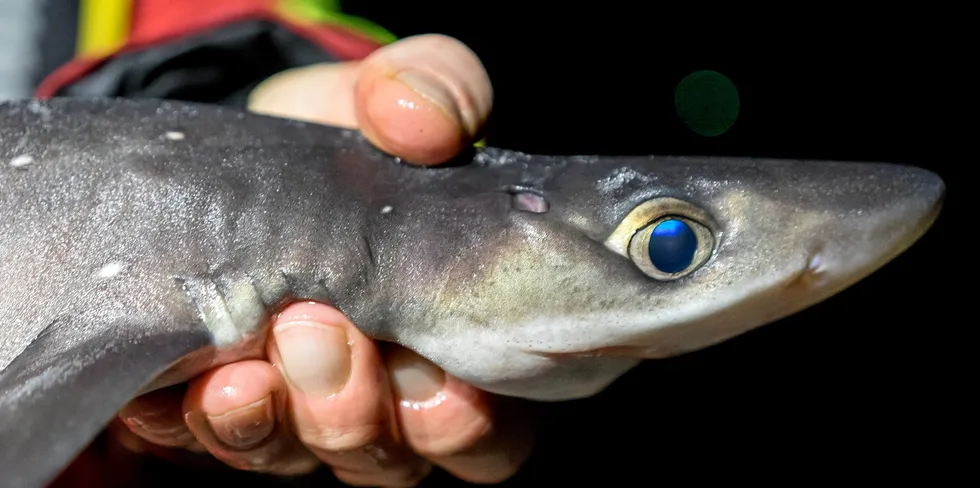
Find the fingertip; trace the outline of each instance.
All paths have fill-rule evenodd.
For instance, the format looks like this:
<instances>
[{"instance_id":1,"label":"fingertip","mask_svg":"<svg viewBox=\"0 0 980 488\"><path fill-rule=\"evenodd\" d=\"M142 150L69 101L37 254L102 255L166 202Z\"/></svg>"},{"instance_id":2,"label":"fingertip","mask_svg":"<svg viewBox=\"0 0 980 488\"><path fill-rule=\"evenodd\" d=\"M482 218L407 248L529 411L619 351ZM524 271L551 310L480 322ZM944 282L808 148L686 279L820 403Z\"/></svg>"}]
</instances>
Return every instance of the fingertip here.
<instances>
[{"instance_id":1,"label":"fingertip","mask_svg":"<svg viewBox=\"0 0 980 488\"><path fill-rule=\"evenodd\" d=\"M303 302L287 306L273 321L273 338L270 342L269 356L287 377L292 417L298 438L320 459L330 466L346 482L371 486L411 486L423 461L400 442L386 371L375 342L365 335L338 309L321 303Z\"/></svg>"},{"instance_id":2,"label":"fingertip","mask_svg":"<svg viewBox=\"0 0 980 488\"><path fill-rule=\"evenodd\" d=\"M147 441L132 431L133 430L120 419L115 419L107 428L108 435L120 446L128 452L136 454L143 454L147 452L149 446Z\"/></svg>"},{"instance_id":3,"label":"fingertip","mask_svg":"<svg viewBox=\"0 0 980 488\"><path fill-rule=\"evenodd\" d=\"M355 92L355 111L360 128L365 137L385 152L398 156L414 164L430 166L439 164L449 160L459 152L469 139L461 125L460 118L454 106L444 109L399 80L386 77L375 72L360 77Z\"/></svg>"},{"instance_id":4,"label":"fingertip","mask_svg":"<svg viewBox=\"0 0 980 488\"><path fill-rule=\"evenodd\" d=\"M448 161L479 135L491 111L493 92L486 70L475 53L459 41L443 35L424 35L407 38L380 49L364 60L355 84L355 113L359 126L366 137L383 150L416 164L433 165Z\"/></svg>"},{"instance_id":5,"label":"fingertip","mask_svg":"<svg viewBox=\"0 0 980 488\"><path fill-rule=\"evenodd\" d=\"M297 429L302 439L325 450L344 450L333 445L347 444L347 438L359 439L381 434L390 410L390 395L385 371L375 344L366 336L339 309L317 302L297 302L283 309L274 319L268 355L286 379ZM350 430L352 435L344 434L343 430ZM350 441L355 445L361 441Z\"/></svg>"},{"instance_id":6,"label":"fingertip","mask_svg":"<svg viewBox=\"0 0 980 488\"><path fill-rule=\"evenodd\" d=\"M390 374L398 399L398 414L403 433L408 443L421 455L432 460L455 456L468 451L489 435L494 428L494 420L489 395L459 380L447 375L437 392L425 398L419 393L436 390L437 386L422 378L430 376L427 366L420 366L421 360L410 366L407 361L402 366L389 362ZM406 396L406 392L415 392L415 396Z\"/></svg>"},{"instance_id":7,"label":"fingertip","mask_svg":"<svg viewBox=\"0 0 980 488\"><path fill-rule=\"evenodd\" d=\"M185 397L184 410L189 426L198 427L189 420L206 421L208 431L197 432L199 439L204 439L205 448L214 448L207 437L212 435L226 445L235 449L248 449L261 443L271 435L277 423L278 403L283 394L284 386L281 376L271 365L263 361L253 360L230 364L216 369L192 382Z\"/></svg>"},{"instance_id":8,"label":"fingertip","mask_svg":"<svg viewBox=\"0 0 980 488\"><path fill-rule=\"evenodd\" d=\"M253 360L235 363L220 367L194 380L189 387L184 406L185 421L202 448L223 462L238 469L287 475L303 474L313 470L317 464L315 458L289 433L285 382L277 370L267 362Z\"/></svg>"},{"instance_id":9,"label":"fingertip","mask_svg":"<svg viewBox=\"0 0 980 488\"><path fill-rule=\"evenodd\" d=\"M386 349L385 360L385 365L389 375L395 395L403 407L417 409L433 406L445 400L447 393L455 393L456 388L455 383L439 367L408 349L397 345L391 345ZM464 394L469 392L461 390Z\"/></svg>"},{"instance_id":10,"label":"fingertip","mask_svg":"<svg viewBox=\"0 0 980 488\"><path fill-rule=\"evenodd\" d=\"M387 488L411 488L419 485L431 473L432 465L424 462L398 466L397 469L388 469L382 474L337 468L333 468L333 473L338 480L347 485L368 487L377 486L383 486Z\"/></svg>"},{"instance_id":11,"label":"fingertip","mask_svg":"<svg viewBox=\"0 0 980 488\"><path fill-rule=\"evenodd\" d=\"M437 379L441 377L432 371L435 366L414 353L404 349L395 349L388 357L389 374L399 398L398 416L405 438L416 452L463 480L473 483L495 483L503 481L514 475L530 454L533 436L527 412L513 408L513 402L489 394L445 373L441 385Z\"/></svg>"},{"instance_id":12,"label":"fingertip","mask_svg":"<svg viewBox=\"0 0 980 488\"><path fill-rule=\"evenodd\" d=\"M268 353L269 358L287 380L294 408L308 401L318 402L332 398L346 388L353 373L352 348L357 330L344 315L334 308L315 302L300 302L289 305L274 318Z\"/></svg>"},{"instance_id":13,"label":"fingertip","mask_svg":"<svg viewBox=\"0 0 980 488\"><path fill-rule=\"evenodd\" d=\"M178 385L153 391L136 398L121 409L117 416L130 431L148 442L165 447L184 447L194 441L194 436L188 429L183 420L182 407L186 390L184 385Z\"/></svg>"},{"instance_id":14,"label":"fingertip","mask_svg":"<svg viewBox=\"0 0 980 488\"><path fill-rule=\"evenodd\" d=\"M218 415L256 402L270 395L284 390L283 380L278 371L265 361L249 360L223 366L215 369L193 380L188 387L183 409L203 412L208 415Z\"/></svg>"},{"instance_id":15,"label":"fingertip","mask_svg":"<svg viewBox=\"0 0 980 488\"><path fill-rule=\"evenodd\" d=\"M486 70L475 53L458 40L442 35L422 35L407 38L377 50L363 61L321 64L287 70L269 78L251 92L248 101L249 110L258 113L346 127L359 127L367 139L384 151L414 164L435 165L450 160L479 136L490 113L493 100L493 90Z\"/></svg>"},{"instance_id":16,"label":"fingertip","mask_svg":"<svg viewBox=\"0 0 980 488\"><path fill-rule=\"evenodd\" d=\"M291 304L280 311L274 319L273 327L290 322L314 322L346 327L353 327L353 323L341 311L334 307L322 303L311 301L304 301Z\"/></svg>"}]
</instances>

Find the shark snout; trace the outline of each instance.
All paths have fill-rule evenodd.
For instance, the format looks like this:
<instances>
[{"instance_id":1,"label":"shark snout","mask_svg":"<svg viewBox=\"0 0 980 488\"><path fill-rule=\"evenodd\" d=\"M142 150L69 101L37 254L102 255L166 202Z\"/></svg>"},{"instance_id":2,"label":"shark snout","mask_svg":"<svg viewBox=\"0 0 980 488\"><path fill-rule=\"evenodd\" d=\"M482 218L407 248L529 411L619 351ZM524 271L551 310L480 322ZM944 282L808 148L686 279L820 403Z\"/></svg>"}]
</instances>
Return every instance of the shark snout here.
<instances>
[{"instance_id":1,"label":"shark snout","mask_svg":"<svg viewBox=\"0 0 980 488\"><path fill-rule=\"evenodd\" d=\"M878 250L879 255L874 267L882 265L907 249L922 237L931 227L938 217L945 199L946 187L941 177L933 172L919 168L897 165L892 167L895 173L889 181L882 181L882 196L877 200L875 208L866 209L867 221L864 225L867 246Z\"/></svg>"},{"instance_id":2,"label":"shark snout","mask_svg":"<svg viewBox=\"0 0 980 488\"><path fill-rule=\"evenodd\" d=\"M922 211L920 218L919 224L923 233L930 228L938 216L944 204L946 195L946 185L942 179L938 174L922 169L917 168L916 185L919 200Z\"/></svg>"},{"instance_id":3,"label":"shark snout","mask_svg":"<svg viewBox=\"0 0 980 488\"><path fill-rule=\"evenodd\" d=\"M890 165L872 173L855 175L846 188L838 187L839 207L824 214L826 218L816 233L817 239L811 243L796 275L789 281L793 286L816 287L831 287L836 291L845 288L869 275L907 250L927 232L938 217L945 198L946 188L942 178L930 171L913 167Z\"/></svg>"}]
</instances>

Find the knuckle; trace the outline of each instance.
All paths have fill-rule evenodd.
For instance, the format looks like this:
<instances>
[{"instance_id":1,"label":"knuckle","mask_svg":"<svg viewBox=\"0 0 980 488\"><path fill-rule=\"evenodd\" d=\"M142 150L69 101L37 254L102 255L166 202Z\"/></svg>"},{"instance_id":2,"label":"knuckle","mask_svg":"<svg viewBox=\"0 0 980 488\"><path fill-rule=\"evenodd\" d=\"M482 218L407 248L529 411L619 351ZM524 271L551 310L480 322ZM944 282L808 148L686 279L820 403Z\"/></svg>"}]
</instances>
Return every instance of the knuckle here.
<instances>
[{"instance_id":1,"label":"knuckle","mask_svg":"<svg viewBox=\"0 0 980 488\"><path fill-rule=\"evenodd\" d=\"M304 476L315 472L322 464L311 462L305 462L301 464L289 463L279 464L261 469L248 469L257 473L275 475L273 476L294 477Z\"/></svg>"},{"instance_id":2,"label":"knuckle","mask_svg":"<svg viewBox=\"0 0 980 488\"><path fill-rule=\"evenodd\" d=\"M296 456L296 457L280 464L274 471L274 474L281 476L299 476L312 473L322 466L318 459L312 456Z\"/></svg>"},{"instance_id":3,"label":"knuckle","mask_svg":"<svg viewBox=\"0 0 980 488\"><path fill-rule=\"evenodd\" d=\"M239 453L230 453L222 451L211 453L217 458L229 466L239 470L271 474L282 476L297 476L311 473L319 466L319 462L311 456L302 456L288 457L261 450L256 450L251 452Z\"/></svg>"},{"instance_id":4,"label":"knuckle","mask_svg":"<svg viewBox=\"0 0 980 488\"><path fill-rule=\"evenodd\" d=\"M472 484L499 484L507 481L515 475L518 470L518 466L510 465L495 465L492 469L488 469L483 471L463 474L459 474L460 479Z\"/></svg>"},{"instance_id":5,"label":"knuckle","mask_svg":"<svg viewBox=\"0 0 980 488\"><path fill-rule=\"evenodd\" d=\"M421 484L431 472L433 466L427 463L422 463L417 465L406 471L405 475L403 477L401 486L412 487Z\"/></svg>"},{"instance_id":6,"label":"knuckle","mask_svg":"<svg viewBox=\"0 0 980 488\"><path fill-rule=\"evenodd\" d=\"M383 426L376 424L354 427L337 427L331 428L323 427L298 429L297 435L304 444L312 448L332 452L345 452L362 450L378 442L384 433Z\"/></svg>"},{"instance_id":7,"label":"knuckle","mask_svg":"<svg viewBox=\"0 0 980 488\"><path fill-rule=\"evenodd\" d=\"M338 469L334 469L333 472L335 477L342 483L346 485L358 487L383 486L385 481L378 474L367 474Z\"/></svg>"},{"instance_id":8,"label":"knuckle","mask_svg":"<svg viewBox=\"0 0 980 488\"><path fill-rule=\"evenodd\" d=\"M339 481L352 486L382 486L390 488L411 488L419 485L428 475L431 471L431 465L426 464L418 465L403 465L386 469L380 472L365 473L336 468L332 471Z\"/></svg>"}]
</instances>

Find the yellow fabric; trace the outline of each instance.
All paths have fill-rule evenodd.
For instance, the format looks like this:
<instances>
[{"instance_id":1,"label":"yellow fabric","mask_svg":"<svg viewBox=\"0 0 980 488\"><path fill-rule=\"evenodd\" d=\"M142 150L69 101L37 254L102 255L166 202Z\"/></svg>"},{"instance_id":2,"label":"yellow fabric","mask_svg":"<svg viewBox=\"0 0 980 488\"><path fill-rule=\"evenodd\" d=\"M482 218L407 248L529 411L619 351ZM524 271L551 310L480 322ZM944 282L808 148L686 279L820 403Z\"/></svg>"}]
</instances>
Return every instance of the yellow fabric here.
<instances>
[{"instance_id":1,"label":"yellow fabric","mask_svg":"<svg viewBox=\"0 0 980 488\"><path fill-rule=\"evenodd\" d=\"M80 5L77 44L76 52L79 57L100 57L116 51L126 43L129 35L133 0L81 0Z\"/></svg>"}]
</instances>

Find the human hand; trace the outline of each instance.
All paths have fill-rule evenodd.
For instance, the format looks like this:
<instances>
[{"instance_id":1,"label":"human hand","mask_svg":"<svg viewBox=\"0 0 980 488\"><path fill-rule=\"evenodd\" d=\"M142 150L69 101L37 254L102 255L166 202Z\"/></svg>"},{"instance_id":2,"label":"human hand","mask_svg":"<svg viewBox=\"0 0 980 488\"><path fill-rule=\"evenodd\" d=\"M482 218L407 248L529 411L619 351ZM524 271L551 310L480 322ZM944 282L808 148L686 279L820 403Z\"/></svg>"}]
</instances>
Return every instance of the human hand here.
<instances>
[{"instance_id":1,"label":"human hand","mask_svg":"<svg viewBox=\"0 0 980 488\"><path fill-rule=\"evenodd\" d=\"M304 474L325 463L341 481L358 486L411 486L420 482L435 464L467 482L499 482L511 476L530 453L531 431L526 415L513 411L514 401L489 395L457 380L406 349L369 340L337 309L315 303L299 303L286 308L274 320L267 348L267 360L248 360L216 368L186 384L153 392L131 402L119 413L122 420L137 437L158 446L205 451L234 468L283 475ZM259 85L250 98L251 111L361 129L366 137L386 152L418 164L432 165L447 161L476 139L491 110L492 92L488 77L476 55L456 40L441 36L418 36L384 47L363 61L314 66L284 72Z\"/></svg>"}]
</instances>

